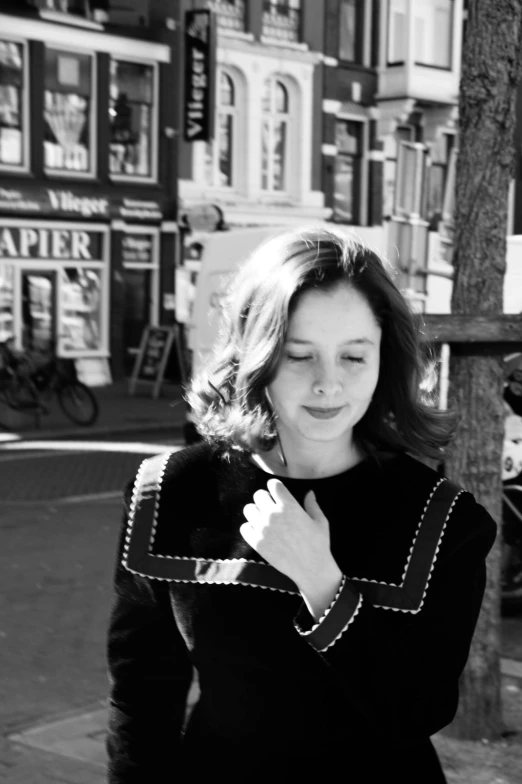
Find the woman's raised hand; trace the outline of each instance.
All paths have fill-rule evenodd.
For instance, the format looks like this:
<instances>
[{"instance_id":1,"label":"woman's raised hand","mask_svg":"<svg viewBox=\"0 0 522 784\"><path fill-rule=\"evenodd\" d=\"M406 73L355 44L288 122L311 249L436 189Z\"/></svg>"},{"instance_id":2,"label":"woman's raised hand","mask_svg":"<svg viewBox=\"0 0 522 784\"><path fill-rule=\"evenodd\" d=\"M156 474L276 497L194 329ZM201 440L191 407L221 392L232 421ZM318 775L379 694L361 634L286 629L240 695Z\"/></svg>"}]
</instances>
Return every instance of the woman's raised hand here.
<instances>
[{"instance_id":1,"label":"woman's raised hand","mask_svg":"<svg viewBox=\"0 0 522 784\"><path fill-rule=\"evenodd\" d=\"M301 591L317 583L335 564L330 548L330 538L329 523L322 511L313 492L309 491L304 500L304 509L280 480L271 478L267 483L268 490L258 490L253 497L253 502L246 505L243 510L247 522L240 527L240 532L246 542L264 558L271 565L294 581Z\"/></svg>"}]
</instances>

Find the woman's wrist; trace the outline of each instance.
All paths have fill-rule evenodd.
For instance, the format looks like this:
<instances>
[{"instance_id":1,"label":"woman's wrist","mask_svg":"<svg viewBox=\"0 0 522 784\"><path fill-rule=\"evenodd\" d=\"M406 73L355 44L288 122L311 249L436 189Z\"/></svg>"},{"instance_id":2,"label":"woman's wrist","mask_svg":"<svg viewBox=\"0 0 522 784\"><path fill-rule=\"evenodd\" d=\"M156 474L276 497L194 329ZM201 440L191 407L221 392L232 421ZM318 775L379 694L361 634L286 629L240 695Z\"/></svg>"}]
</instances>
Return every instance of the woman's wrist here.
<instances>
[{"instance_id":1,"label":"woman's wrist","mask_svg":"<svg viewBox=\"0 0 522 784\"><path fill-rule=\"evenodd\" d=\"M298 586L304 601L311 616L318 622L334 600L342 583L343 575L337 564L333 562L332 566L322 574L308 584Z\"/></svg>"}]
</instances>

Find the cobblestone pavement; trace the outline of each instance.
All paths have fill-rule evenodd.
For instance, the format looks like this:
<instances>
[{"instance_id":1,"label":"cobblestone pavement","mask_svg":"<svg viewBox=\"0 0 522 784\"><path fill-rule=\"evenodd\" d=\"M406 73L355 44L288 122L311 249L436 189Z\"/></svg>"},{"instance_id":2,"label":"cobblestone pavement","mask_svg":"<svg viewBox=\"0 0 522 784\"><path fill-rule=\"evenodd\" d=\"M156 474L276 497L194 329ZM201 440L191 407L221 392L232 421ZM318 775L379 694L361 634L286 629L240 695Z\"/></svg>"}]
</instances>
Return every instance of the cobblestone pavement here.
<instances>
[{"instance_id":1,"label":"cobblestone pavement","mask_svg":"<svg viewBox=\"0 0 522 784\"><path fill-rule=\"evenodd\" d=\"M99 493L116 492L123 489L126 484L135 474L141 462L148 454L112 452L45 452L29 457L23 454L0 452L0 497L4 502L15 501L41 501Z\"/></svg>"}]
</instances>

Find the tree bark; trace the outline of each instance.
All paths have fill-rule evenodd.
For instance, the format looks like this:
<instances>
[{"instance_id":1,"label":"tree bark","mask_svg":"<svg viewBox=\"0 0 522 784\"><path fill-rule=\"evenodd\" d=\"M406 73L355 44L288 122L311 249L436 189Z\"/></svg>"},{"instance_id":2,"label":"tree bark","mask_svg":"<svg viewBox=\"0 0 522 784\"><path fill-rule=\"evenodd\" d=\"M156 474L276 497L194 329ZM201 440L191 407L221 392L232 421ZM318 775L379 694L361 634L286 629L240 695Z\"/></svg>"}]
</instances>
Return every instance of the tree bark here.
<instances>
[{"instance_id":1,"label":"tree bark","mask_svg":"<svg viewBox=\"0 0 522 784\"><path fill-rule=\"evenodd\" d=\"M496 316L503 311L503 286L506 262L506 239L509 183L514 171L514 135L516 90L521 69L521 38L522 0L470 0L467 32L463 50L459 111L459 153L457 162L452 313ZM501 460L504 432L502 389L502 358L498 356L471 356L462 345L451 350L449 400L459 409L460 421L452 449L446 464L447 475L471 491L499 524L499 537L488 559L488 574L486 592L468 663L460 682L461 696L457 716L445 733L463 739L497 739L505 728L502 720L500 662L500 576Z\"/></svg>"}]
</instances>

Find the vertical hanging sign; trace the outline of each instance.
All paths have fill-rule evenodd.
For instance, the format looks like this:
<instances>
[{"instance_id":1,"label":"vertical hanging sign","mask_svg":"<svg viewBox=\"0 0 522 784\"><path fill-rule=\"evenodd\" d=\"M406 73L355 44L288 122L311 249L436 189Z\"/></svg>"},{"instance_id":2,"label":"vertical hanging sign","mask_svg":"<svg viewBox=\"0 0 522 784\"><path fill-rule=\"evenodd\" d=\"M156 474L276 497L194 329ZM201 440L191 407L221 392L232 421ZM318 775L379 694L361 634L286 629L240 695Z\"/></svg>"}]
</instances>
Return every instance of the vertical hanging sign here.
<instances>
[{"instance_id":1,"label":"vertical hanging sign","mask_svg":"<svg viewBox=\"0 0 522 784\"><path fill-rule=\"evenodd\" d=\"M215 43L215 20L213 12L206 10L193 10L185 12L185 89L183 113L184 117L184 138L186 142L209 141L213 138L214 122Z\"/></svg>"}]
</instances>

